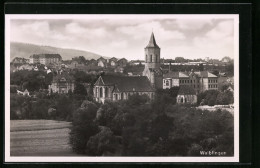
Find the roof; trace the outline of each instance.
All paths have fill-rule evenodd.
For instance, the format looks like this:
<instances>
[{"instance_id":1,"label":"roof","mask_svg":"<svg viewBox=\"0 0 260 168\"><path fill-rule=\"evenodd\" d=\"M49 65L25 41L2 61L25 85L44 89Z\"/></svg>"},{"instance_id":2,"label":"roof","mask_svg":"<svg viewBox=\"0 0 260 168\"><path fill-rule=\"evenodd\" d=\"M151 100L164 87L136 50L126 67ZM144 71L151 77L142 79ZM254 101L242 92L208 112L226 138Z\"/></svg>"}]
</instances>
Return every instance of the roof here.
<instances>
[{"instance_id":1,"label":"roof","mask_svg":"<svg viewBox=\"0 0 260 168\"><path fill-rule=\"evenodd\" d=\"M60 58L61 60L62 56L61 58L60 54L34 54L29 57L31 58Z\"/></svg>"},{"instance_id":2,"label":"roof","mask_svg":"<svg viewBox=\"0 0 260 168\"><path fill-rule=\"evenodd\" d=\"M65 81L72 82L74 81L74 78L70 75L67 73L61 73L63 74L59 74L53 77L53 81L51 82L58 82L63 78L65 78L67 80Z\"/></svg>"},{"instance_id":3,"label":"roof","mask_svg":"<svg viewBox=\"0 0 260 168\"><path fill-rule=\"evenodd\" d=\"M118 60L118 62L125 61L127 62L127 59L123 58L122 58Z\"/></svg>"},{"instance_id":4,"label":"roof","mask_svg":"<svg viewBox=\"0 0 260 168\"><path fill-rule=\"evenodd\" d=\"M166 78L188 78L189 76L183 72L177 72L171 71L165 74L164 75L163 77Z\"/></svg>"},{"instance_id":5,"label":"roof","mask_svg":"<svg viewBox=\"0 0 260 168\"><path fill-rule=\"evenodd\" d=\"M180 86L178 93L178 95L196 95L196 93L194 89L192 87L184 85L185 86Z\"/></svg>"},{"instance_id":6,"label":"roof","mask_svg":"<svg viewBox=\"0 0 260 168\"><path fill-rule=\"evenodd\" d=\"M150 92L155 91L150 82L146 76L121 76L107 75L103 75L105 76L100 76L100 77L95 84L96 85L114 85L116 90L117 89L120 92L130 92L134 91L143 92Z\"/></svg>"},{"instance_id":7,"label":"roof","mask_svg":"<svg viewBox=\"0 0 260 168\"><path fill-rule=\"evenodd\" d=\"M113 56L110 60L109 58L109 61L117 61L118 59L114 57Z\"/></svg>"},{"instance_id":8,"label":"roof","mask_svg":"<svg viewBox=\"0 0 260 168\"><path fill-rule=\"evenodd\" d=\"M148 45L147 44L146 48L150 47L154 47L159 48L159 47L156 42L153 32L152 32Z\"/></svg>"},{"instance_id":9,"label":"roof","mask_svg":"<svg viewBox=\"0 0 260 168\"><path fill-rule=\"evenodd\" d=\"M200 71L198 72L193 72L196 74L200 77L206 78L209 77L217 77L217 76L207 71Z\"/></svg>"}]
</instances>

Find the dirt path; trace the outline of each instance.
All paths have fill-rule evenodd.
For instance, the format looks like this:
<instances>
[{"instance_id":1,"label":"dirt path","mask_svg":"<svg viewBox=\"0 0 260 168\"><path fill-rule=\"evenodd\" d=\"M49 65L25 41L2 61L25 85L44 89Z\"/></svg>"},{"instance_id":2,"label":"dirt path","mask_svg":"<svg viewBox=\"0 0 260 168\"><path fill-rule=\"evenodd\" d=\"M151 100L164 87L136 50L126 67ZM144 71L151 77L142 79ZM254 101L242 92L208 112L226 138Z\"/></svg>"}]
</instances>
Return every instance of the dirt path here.
<instances>
[{"instance_id":1,"label":"dirt path","mask_svg":"<svg viewBox=\"0 0 260 168\"><path fill-rule=\"evenodd\" d=\"M67 122L60 121L46 120L12 120L11 123L11 143L10 141L11 147L11 156L77 156L73 153L69 143L69 135L71 123Z\"/></svg>"}]
</instances>

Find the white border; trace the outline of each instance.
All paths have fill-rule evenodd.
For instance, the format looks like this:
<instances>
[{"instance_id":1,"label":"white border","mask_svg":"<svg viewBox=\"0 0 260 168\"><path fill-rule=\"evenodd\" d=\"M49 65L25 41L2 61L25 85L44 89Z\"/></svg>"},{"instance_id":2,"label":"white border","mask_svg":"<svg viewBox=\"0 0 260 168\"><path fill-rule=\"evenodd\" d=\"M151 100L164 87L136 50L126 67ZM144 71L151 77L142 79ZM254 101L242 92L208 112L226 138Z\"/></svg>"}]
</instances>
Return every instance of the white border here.
<instances>
[{"instance_id":1,"label":"white border","mask_svg":"<svg viewBox=\"0 0 260 168\"><path fill-rule=\"evenodd\" d=\"M18 157L10 156L10 86L10 65L10 20L13 19L107 19L105 18L114 19L120 19L124 18L131 19L136 19L136 15L131 14L131 15L79 15L43 15L39 14L37 15L25 14L17 15L9 14L5 16L5 87L5 153L5 162L239 162L239 14L231 14L221 15L217 14L211 15L172 15L138 15L139 19L145 18L146 19L161 19L166 18L177 19L191 19L191 17L195 19L213 18L218 19L234 19L234 156L232 157L82 157L48 157Z\"/></svg>"}]
</instances>

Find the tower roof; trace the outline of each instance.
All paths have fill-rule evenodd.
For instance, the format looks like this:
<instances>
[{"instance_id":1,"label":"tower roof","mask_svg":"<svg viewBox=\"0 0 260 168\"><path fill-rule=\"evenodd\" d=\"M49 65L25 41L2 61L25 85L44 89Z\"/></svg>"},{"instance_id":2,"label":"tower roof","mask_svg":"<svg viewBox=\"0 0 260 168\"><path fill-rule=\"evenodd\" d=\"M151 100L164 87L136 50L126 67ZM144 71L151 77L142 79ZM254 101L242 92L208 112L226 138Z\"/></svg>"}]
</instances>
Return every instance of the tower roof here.
<instances>
[{"instance_id":1,"label":"tower roof","mask_svg":"<svg viewBox=\"0 0 260 168\"><path fill-rule=\"evenodd\" d=\"M152 32L148 45L147 44L146 48L150 47L154 47L159 48L159 47L156 43L155 36L154 38L154 33Z\"/></svg>"}]
</instances>

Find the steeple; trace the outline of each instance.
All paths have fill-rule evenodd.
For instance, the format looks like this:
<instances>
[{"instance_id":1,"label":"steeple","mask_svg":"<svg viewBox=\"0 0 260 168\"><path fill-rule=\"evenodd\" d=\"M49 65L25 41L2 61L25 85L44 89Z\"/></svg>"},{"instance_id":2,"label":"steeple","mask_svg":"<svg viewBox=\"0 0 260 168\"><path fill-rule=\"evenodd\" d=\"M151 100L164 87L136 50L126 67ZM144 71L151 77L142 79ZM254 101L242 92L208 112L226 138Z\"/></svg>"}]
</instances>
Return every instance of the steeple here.
<instances>
[{"instance_id":1,"label":"steeple","mask_svg":"<svg viewBox=\"0 0 260 168\"><path fill-rule=\"evenodd\" d=\"M146 48L150 47L154 47L159 48L159 47L156 43L155 36L154 38L154 33L152 32L148 45L147 44Z\"/></svg>"}]
</instances>

